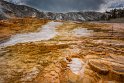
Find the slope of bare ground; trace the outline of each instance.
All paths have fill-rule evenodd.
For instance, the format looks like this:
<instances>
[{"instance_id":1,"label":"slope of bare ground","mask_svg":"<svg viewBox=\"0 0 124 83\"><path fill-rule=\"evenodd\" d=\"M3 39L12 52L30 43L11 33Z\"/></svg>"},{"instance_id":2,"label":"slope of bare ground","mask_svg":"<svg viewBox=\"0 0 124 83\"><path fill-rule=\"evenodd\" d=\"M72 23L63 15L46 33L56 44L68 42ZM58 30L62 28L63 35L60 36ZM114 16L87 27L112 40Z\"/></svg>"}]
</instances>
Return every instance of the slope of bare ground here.
<instances>
[{"instance_id":1,"label":"slope of bare ground","mask_svg":"<svg viewBox=\"0 0 124 83\"><path fill-rule=\"evenodd\" d=\"M124 25L122 24L114 23L116 24L110 23L81 23L67 22L63 22L63 24L55 28L58 33L55 37L49 40L39 41L36 42L22 43L11 46L6 47L0 49L0 83L123 83L124 81L124 61L123 63L124 57L124 43L123 36L124 38L124 33L123 29ZM112 30L112 26L114 27Z\"/></svg>"}]
</instances>

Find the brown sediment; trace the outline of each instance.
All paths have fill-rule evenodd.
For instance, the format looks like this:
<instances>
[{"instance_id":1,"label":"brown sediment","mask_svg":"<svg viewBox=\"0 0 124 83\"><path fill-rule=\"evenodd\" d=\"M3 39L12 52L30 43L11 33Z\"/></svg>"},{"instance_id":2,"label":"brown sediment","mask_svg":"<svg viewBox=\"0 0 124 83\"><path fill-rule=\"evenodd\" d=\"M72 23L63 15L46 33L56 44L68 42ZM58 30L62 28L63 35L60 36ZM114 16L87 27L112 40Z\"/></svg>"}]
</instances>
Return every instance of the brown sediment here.
<instances>
[{"instance_id":1,"label":"brown sediment","mask_svg":"<svg viewBox=\"0 0 124 83\"><path fill-rule=\"evenodd\" d=\"M1 20L0 23L0 41L3 42L3 41L8 39L12 36L10 35L14 35L18 33L25 33L37 31L39 27L40 27L48 22L49 20L44 19L30 18L15 18L15 19Z\"/></svg>"},{"instance_id":2,"label":"brown sediment","mask_svg":"<svg viewBox=\"0 0 124 83\"><path fill-rule=\"evenodd\" d=\"M96 60L93 61L91 60L88 62L90 66L92 69L93 70L99 73L100 74L101 74L105 75L109 73L109 71L106 66L106 65L103 64L99 61L94 61Z\"/></svg>"},{"instance_id":3,"label":"brown sediment","mask_svg":"<svg viewBox=\"0 0 124 83\"><path fill-rule=\"evenodd\" d=\"M81 23L79 24L66 22L62 25L56 28L59 33L56 37L50 40L46 41L40 41L28 43L22 43L0 49L0 82L11 83L52 83L50 82L57 83L107 83L111 82L116 83L123 83L124 81L124 61L123 63L124 57L124 47L123 49L124 42L123 40L119 40L116 36L111 37L109 36L112 24L103 23ZM96 30L97 27L100 31L100 33L98 32L92 32L94 35L91 37L80 37L78 38L74 36L71 32L72 30L77 28L78 27L85 27L92 30ZM84 62L82 65L82 69L80 70L78 75L74 73L71 70L68 66L72 61L74 57L75 58L79 59L83 62ZM120 35L120 30L116 29L116 30ZM106 39L102 39L101 36L104 38ZM112 39L107 38L108 36Z\"/></svg>"},{"instance_id":4,"label":"brown sediment","mask_svg":"<svg viewBox=\"0 0 124 83\"><path fill-rule=\"evenodd\" d=\"M68 47L69 46L65 44L59 45L49 45L42 43L29 43L25 44L18 44L14 46L10 46L4 49L1 50L5 50L5 49L9 51L9 53L7 52L4 53L3 56L8 58L3 58L2 61L5 61L0 64L1 66L1 70L3 69L2 67L8 68L6 69L5 70L0 72L0 73L4 73L8 71L10 73L6 74L1 74L1 76L8 76L2 79L6 80L4 81L8 83L9 81L14 82L26 82L30 81L29 82L33 81L33 79L37 77L37 74L38 76L41 71L41 73L44 72L45 75L45 72L44 71L47 69L49 69L51 73L52 72L51 69L55 66L54 63L57 65L56 60L57 62L59 55L60 57L60 53L59 50L64 49ZM2 65L5 63L7 63L7 65ZM50 69L48 68L51 67ZM54 72L54 67L53 70ZM18 75L13 75L16 74ZM52 65L53 63L53 67ZM21 74L18 74L19 73Z\"/></svg>"},{"instance_id":5,"label":"brown sediment","mask_svg":"<svg viewBox=\"0 0 124 83\"><path fill-rule=\"evenodd\" d=\"M124 77L124 66L123 61L122 61L115 59L106 58L102 59L92 59L88 62L90 67L91 67L92 70L100 74L102 74L106 76L107 77L109 77L106 79L113 80L114 80L122 82L124 81L123 79ZM116 58L118 58L117 56Z\"/></svg>"}]
</instances>

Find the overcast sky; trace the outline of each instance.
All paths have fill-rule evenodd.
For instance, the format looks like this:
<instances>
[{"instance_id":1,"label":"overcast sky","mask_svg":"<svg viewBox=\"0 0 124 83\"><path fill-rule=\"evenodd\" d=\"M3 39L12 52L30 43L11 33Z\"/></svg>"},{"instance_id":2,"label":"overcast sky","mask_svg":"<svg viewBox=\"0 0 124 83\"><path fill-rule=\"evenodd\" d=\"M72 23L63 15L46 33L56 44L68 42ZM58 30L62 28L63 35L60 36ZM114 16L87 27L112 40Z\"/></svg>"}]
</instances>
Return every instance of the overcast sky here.
<instances>
[{"instance_id":1,"label":"overcast sky","mask_svg":"<svg viewBox=\"0 0 124 83\"><path fill-rule=\"evenodd\" d=\"M91 10L105 10L105 8L106 8L112 3L117 2L124 1L124 0L6 0L8 1L12 1L14 3L20 4L24 4L28 5L32 7L34 7L41 10L46 11L50 11L61 12L76 11Z\"/></svg>"}]
</instances>

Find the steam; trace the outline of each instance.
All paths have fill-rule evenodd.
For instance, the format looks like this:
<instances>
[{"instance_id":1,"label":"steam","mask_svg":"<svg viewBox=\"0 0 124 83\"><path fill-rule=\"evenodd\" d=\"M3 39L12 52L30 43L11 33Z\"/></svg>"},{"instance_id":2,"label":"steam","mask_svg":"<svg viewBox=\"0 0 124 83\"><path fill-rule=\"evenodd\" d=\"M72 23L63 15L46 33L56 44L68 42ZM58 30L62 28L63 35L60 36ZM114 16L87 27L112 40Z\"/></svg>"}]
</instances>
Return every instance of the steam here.
<instances>
[{"instance_id":1,"label":"steam","mask_svg":"<svg viewBox=\"0 0 124 83\"><path fill-rule=\"evenodd\" d=\"M124 0L106 0L106 4L102 4L99 9L99 11L103 12L108 10L113 7L112 6L112 5L115 6L117 6L114 4L118 4L118 5L123 3L124 5ZM115 8L115 7L114 6L114 8Z\"/></svg>"}]
</instances>

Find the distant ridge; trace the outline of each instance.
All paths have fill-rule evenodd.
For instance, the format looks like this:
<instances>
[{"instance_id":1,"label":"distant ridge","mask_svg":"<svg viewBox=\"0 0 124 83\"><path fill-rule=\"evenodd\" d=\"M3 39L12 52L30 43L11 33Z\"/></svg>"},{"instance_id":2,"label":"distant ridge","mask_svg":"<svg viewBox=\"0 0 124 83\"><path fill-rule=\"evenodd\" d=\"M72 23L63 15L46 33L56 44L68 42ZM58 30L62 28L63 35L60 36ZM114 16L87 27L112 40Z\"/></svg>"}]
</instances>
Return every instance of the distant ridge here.
<instances>
[{"instance_id":1,"label":"distant ridge","mask_svg":"<svg viewBox=\"0 0 124 83\"><path fill-rule=\"evenodd\" d=\"M62 13L46 12L42 12L37 10L37 9L24 5L18 5L2 0L0 0L0 19L7 19L17 17L23 18L26 17L32 17L44 19L59 20L74 21L94 21L105 20L109 20L113 15L114 14L113 11L103 13L99 12L90 11L86 12L72 12ZM118 12L120 12L119 10Z\"/></svg>"}]
</instances>

